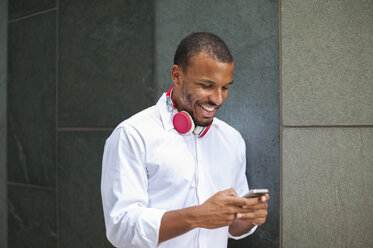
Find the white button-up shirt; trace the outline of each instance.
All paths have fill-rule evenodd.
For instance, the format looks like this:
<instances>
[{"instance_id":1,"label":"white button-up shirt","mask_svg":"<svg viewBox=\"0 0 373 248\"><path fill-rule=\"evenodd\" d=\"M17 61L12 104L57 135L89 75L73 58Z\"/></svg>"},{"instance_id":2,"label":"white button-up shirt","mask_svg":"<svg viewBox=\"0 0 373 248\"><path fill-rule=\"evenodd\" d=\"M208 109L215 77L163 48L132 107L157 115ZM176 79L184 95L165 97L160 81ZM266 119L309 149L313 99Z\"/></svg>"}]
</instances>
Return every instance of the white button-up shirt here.
<instances>
[{"instance_id":1,"label":"white button-up shirt","mask_svg":"<svg viewBox=\"0 0 373 248\"><path fill-rule=\"evenodd\" d=\"M248 233L239 237L232 237L228 232L228 226L215 229L196 228L182 235L158 244L159 231L162 216L167 211L180 209L201 204L218 191L234 188L238 195L242 195L248 191L248 186L245 174L246 162L244 141L237 131L219 119L215 118L210 129L203 138L199 138L195 135L181 135L177 133L172 124L172 113L167 109L165 93L156 104L124 121L117 127L106 141L103 158L101 190L107 237L112 244L117 247L156 247L189 248L193 247L208 248L220 248L227 247L227 236L237 239L245 237L254 232L256 227Z\"/></svg>"}]
</instances>

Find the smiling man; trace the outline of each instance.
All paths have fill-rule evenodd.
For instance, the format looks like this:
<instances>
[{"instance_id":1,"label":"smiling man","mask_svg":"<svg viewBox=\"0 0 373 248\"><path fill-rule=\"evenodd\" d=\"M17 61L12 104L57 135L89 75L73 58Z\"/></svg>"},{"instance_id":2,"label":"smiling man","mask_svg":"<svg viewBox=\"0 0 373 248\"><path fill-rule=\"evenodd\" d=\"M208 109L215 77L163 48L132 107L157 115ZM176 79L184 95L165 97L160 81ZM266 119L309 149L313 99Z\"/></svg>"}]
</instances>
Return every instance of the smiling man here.
<instances>
[{"instance_id":1,"label":"smiling man","mask_svg":"<svg viewBox=\"0 0 373 248\"><path fill-rule=\"evenodd\" d=\"M233 82L233 61L226 63L215 60L211 55L204 51L201 52L189 59L190 60L188 65L181 64L176 60L172 68L172 78L175 85L175 89L173 94L177 109L180 111L187 111L192 117L196 126L208 126L213 122L213 118L217 110L225 100L228 94L229 87Z\"/></svg>"},{"instance_id":2,"label":"smiling man","mask_svg":"<svg viewBox=\"0 0 373 248\"><path fill-rule=\"evenodd\" d=\"M171 76L174 84L159 100L156 105L144 110L119 124L107 140L104 148L101 189L107 237L115 247L227 247L227 237L239 239L249 235L266 220L268 194L258 198L241 198L249 189L245 175L246 162L245 144L241 136L236 130L214 116L216 112L228 96L229 87L233 84L233 59L225 43L216 35L209 33L193 33L182 40L176 51Z\"/></svg>"}]
</instances>

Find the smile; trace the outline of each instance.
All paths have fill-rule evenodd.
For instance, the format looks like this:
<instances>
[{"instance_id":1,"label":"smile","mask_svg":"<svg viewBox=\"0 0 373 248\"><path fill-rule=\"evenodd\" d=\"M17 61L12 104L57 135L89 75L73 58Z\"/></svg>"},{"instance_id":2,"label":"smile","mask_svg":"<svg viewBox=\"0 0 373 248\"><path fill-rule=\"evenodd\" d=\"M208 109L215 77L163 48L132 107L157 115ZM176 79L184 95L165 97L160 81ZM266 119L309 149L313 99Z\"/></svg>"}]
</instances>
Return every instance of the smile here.
<instances>
[{"instance_id":1,"label":"smile","mask_svg":"<svg viewBox=\"0 0 373 248\"><path fill-rule=\"evenodd\" d=\"M211 112L215 110L215 108L213 107L209 107L205 105L200 106L205 110L209 112Z\"/></svg>"}]
</instances>

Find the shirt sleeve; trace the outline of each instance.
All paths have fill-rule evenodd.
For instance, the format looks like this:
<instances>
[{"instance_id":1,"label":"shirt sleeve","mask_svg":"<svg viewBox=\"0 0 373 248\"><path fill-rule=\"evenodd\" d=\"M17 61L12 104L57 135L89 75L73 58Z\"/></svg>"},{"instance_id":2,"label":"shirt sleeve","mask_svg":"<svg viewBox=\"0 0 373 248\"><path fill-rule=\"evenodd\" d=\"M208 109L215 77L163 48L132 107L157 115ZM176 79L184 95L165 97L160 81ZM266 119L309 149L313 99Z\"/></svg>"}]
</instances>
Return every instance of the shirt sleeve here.
<instances>
[{"instance_id":1,"label":"shirt sleeve","mask_svg":"<svg viewBox=\"0 0 373 248\"><path fill-rule=\"evenodd\" d=\"M240 149L241 155L240 153L241 161L240 168L237 170L235 190L239 197L240 196L241 196L248 192L249 190L248 184L246 176L246 148L244 140L243 140L241 136L241 145ZM235 239L236 240L244 238L254 233L257 228L256 224L251 230L244 234L240 236L234 236L229 233L228 234L229 238Z\"/></svg>"},{"instance_id":2,"label":"shirt sleeve","mask_svg":"<svg viewBox=\"0 0 373 248\"><path fill-rule=\"evenodd\" d=\"M145 152L143 141L136 131L130 127L120 127L115 130L107 140L105 144L102 167L101 190L104 214L107 239L116 247L156 247L158 242L160 223L165 210L152 208L148 208L149 202L147 191L148 179L144 162Z\"/></svg>"}]
</instances>

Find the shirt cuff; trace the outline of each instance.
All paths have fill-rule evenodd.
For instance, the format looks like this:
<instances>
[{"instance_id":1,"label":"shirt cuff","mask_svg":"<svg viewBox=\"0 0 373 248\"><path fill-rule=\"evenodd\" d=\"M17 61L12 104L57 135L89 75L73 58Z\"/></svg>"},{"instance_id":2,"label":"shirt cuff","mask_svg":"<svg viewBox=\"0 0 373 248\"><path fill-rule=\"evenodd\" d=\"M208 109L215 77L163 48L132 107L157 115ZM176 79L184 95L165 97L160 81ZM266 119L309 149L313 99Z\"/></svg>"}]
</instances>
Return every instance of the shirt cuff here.
<instances>
[{"instance_id":1,"label":"shirt cuff","mask_svg":"<svg viewBox=\"0 0 373 248\"><path fill-rule=\"evenodd\" d=\"M140 215L136 227L137 239L135 236L135 243L141 247L155 247L158 245L159 233L161 222L162 217L166 210L157 209L153 208L145 208Z\"/></svg>"},{"instance_id":2,"label":"shirt cuff","mask_svg":"<svg viewBox=\"0 0 373 248\"><path fill-rule=\"evenodd\" d=\"M254 233L258 226L256 224L251 230L244 234L239 236L235 236L231 235L228 231L228 237L234 239L234 240L238 240L246 237L252 234L253 233Z\"/></svg>"}]
</instances>

